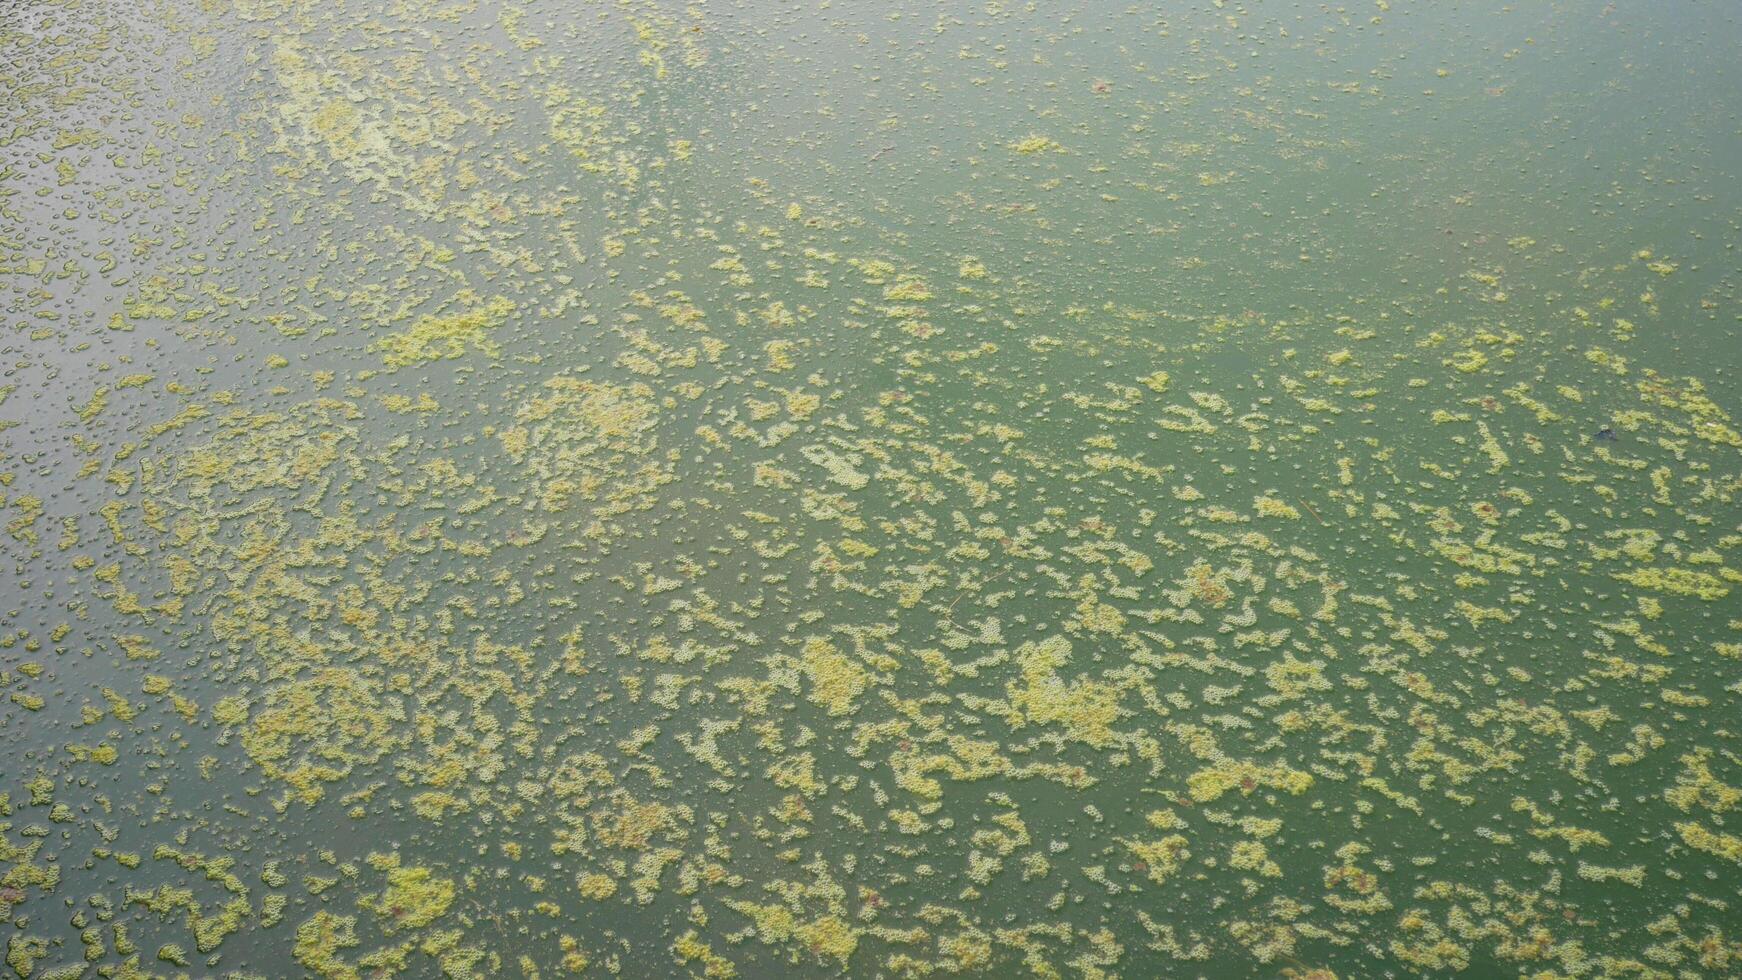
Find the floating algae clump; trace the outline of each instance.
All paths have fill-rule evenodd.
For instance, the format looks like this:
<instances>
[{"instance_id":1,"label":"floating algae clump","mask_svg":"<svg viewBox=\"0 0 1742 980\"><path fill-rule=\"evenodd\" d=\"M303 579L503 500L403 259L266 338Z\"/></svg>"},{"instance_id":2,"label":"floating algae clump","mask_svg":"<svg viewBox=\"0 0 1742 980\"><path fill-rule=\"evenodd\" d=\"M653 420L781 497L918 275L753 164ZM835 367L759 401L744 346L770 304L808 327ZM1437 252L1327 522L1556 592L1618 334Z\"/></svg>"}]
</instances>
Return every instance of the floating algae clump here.
<instances>
[{"instance_id":1,"label":"floating algae clump","mask_svg":"<svg viewBox=\"0 0 1742 980\"><path fill-rule=\"evenodd\" d=\"M428 867L402 865L397 854L376 854L369 857L370 866L386 874L387 887L378 897L359 899L359 907L373 909L385 919L387 931L422 928L444 915L452 905L456 892L454 883L438 876Z\"/></svg>"},{"instance_id":2,"label":"floating algae clump","mask_svg":"<svg viewBox=\"0 0 1742 980\"><path fill-rule=\"evenodd\" d=\"M726 905L735 911L752 919L757 938L765 943L778 945L795 940L815 956L836 958L843 967L857 948L861 931L836 915L825 915L809 921L802 921L787 906L727 900Z\"/></svg>"},{"instance_id":3,"label":"floating algae clump","mask_svg":"<svg viewBox=\"0 0 1742 980\"><path fill-rule=\"evenodd\" d=\"M340 916L321 910L297 928L293 953L297 962L317 975L332 980L360 980L362 975L359 970L341 958L340 951L360 945L355 932L356 916Z\"/></svg>"},{"instance_id":4,"label":"floating algae clump","mask_svg":"<svg viewBox=\"0 0 1742 980\"><path fill-rule=\"evenodd\" d=\"M341 780L357 766L378 760L399 745L404 737L395 724L403 718L393 701L382 702L378 684L346 668L327 668L272 691L243 733L241 744L267 775L289 785L304 803L314 804L325 793L322 784Z\"/></svg>"},{"instance_id":5,"label":"floating algae clump","mask_svg":"<svg viewBox=\"0 0 1742 980\"><path fill-rule=\"evenodd\" d=\"M562 375L544 382L544 393L525 401L515 413L515 424L499 433L500 442L511 460L524 467L537 486L537 501L543 509L561 514L576 510L587 519L580 527L584 536L597 539L608 535L610 520L652 506L658 489L673 479L669 466L655 456L655 431L659 410L648 387L641 384L624 385L602 384Z\"/></svg>"},{"instance_id":6,"label":"floating algae clump","mask_svg":"<svg viewBox=\"0 0 1742 980\"><path fill-rule=\"evenodd\" d=\"M474 308L455 314L422 316L409 327L377 342L373 347L382 353L384 363L391 368L400 368L437 360L460 358L473 348L494 357L497 348L489 338L489 332L499 328L515 309L515 304L505 297L497 296Z\"/></svg>"},{"instance_id":7,"label":"floating algae clump","mask_svg":"<svg viewBox=\"0 0 1742 980\"><path fill-rule=\"evenodd\" d=\"M601 900L608 899L616 893L618 887L616 881L608 875L593 873L582 876L578 883L578 889L584 897L594 900Z\"/></svg>"},{"instance_id":8,"label":"floating algae clump","mask_svg":"<svg viewBox=\"0 0 1742 980\"><path fill-rule=\"evenodd\" d=\"M1010 143L1009 148L1016 153L1024 155L1032 155L1050 152L1062 151L1063 147L1053 139L1039 134L1033 134Z\"/></svg>"},{"instance_id":9,"label":"floating algae clump","mask_svg":"<svg viewBox=\"0 0 1742 980\"><path fill-rule=\"evenodd\" d=\"M1299 510L1287 503L1273 496L1255 497L1254 504L1254 509L1262 517L1299 520L1301 516Z\"/></svg>"},{"instance_id":10,"label":"floating algae clump","mask_svg":"<svg viewBox=\"0 0 1742 980\"><path fill-rule=\"evenodd\" d=\"M1188 778L1187 783L1191 798L1198 803L1214 802L1229 792L1237 789L1243 794L1250 794L1262 787L1299 795L1311 788L1314 782L1312 774L1280 765L1261 766L1250 762L1238 762L1200 769Z\"/></svg>"},{"instance_id":11,"label":"floating algae clump","mask_svg":"<svg viewBox=\"0 0 1742 980\"><path fill-rule=\"evenodd\" d=\"M834 957L844 968L858 947L860 930L854 928L840 917L829 915L801 925L794 930L795 936L813 953L822 957Z\"/></svg>"},{"instance_id":12,"label":"floating algae clump","mask_svg":"<svg viewBox=\"0 0 1742 980\"><path fill-rule=\"evenodd\" d=\"M1707 601L1715 601L1723 598L1729 594L1730 588L1720 579L1708 573L1678 568L1666 568L1644 567L1625 572L1615 573L1614 577L1638 587L1681 596L1695 597Z\"/></svg>"},{"instance_id":13,"label":"floating algae clump","mask_svg":"<svg viewBox=\"0 0 1742 980\"><path fill-rule=\"evenodd\" d=\"M817 704L824 707L830 715L839 716L852 713L859 698L868 687L870 675L863 667L828 641L819 637L812 637L804 641L799 657L799 667L809 683L809 698Z\"/></svg>"},{"instance_id":14,"label":"floating algae clump","mask_svg":"<svg viewBox=\"0 0 1742 980\"><path fill-rule=\"evenodd\" d=\"M1021 671L1021 682L1009 685L1008 694L1012 707L1033 724L1062 726L1070 737L1099 749L1110 744L1118 737L1112 727L1123 715L1118 689L1112 685L1080 678L1067 682L1055 672L1070 662L1072 647L1067 638L1056 636L1043 641L1024 643L1014 654Z\"/></svg>"},{"instance_id":15,"label":"floating algae clump","mask_svg":"<svg viewBox=\"0 0 1742 980\"><path fill-rule=\"evenodd\" d=\"M1690 847L1742 864L1742 836L1713 831L1697 823L1685 822L1677 822L1675 826L1683 841Z\"/></svg>"},{"instance_id":16,"label":"floating algae clump","mask_svg":"<svg viewBox=\"0 0 1742 980\"><path fill-rule=\"evenodd\" d=\"M1164 884L1181 869L1190 857L1187 840L1183 835L1173 834L1153 841L1129 840L1124 842L1126 848L1138 862L1138 869L1148 876L1150 880L1158 884Z\"/></svg>"}]
</instances>

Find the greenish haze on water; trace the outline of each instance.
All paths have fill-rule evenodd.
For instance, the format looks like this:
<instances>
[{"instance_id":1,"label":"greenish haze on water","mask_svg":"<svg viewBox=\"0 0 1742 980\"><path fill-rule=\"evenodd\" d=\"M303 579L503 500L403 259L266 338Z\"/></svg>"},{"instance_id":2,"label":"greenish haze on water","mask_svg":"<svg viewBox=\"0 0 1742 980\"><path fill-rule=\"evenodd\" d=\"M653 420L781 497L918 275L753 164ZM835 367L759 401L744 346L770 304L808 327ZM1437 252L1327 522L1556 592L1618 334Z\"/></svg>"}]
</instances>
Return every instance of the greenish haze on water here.
<instances>
[{"instance_id":1,"label":"greenish haze on water","mask_svg":"<svg viewBox=\"0 0 1742 980\"><path fill-rule=\"evenodd\" d=\"M1685 980L1742 976L1742 13L1733 3L839 0L9 0L0 25L0 977L77 978L1342 978L1437 976Z\"/></svg>"}]
</instances>

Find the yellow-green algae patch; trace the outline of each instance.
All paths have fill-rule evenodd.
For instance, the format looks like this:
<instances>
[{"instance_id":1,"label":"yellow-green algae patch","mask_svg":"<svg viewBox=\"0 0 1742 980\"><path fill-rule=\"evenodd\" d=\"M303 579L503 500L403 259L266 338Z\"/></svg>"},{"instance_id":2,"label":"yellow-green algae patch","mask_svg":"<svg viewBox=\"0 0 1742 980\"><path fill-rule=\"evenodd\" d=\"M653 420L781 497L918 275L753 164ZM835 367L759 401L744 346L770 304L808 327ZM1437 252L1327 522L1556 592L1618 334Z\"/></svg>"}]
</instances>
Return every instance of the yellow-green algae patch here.
<instances>
[{"instance_id":1,"label":"yellow-green algae patch","mask_svg":"<svg viewBox=\"0 0 1742 980\"><path fill-rule=\"evenodd\" d=\"M383 338L374 345L389 368L402 368L436 360L460 358L473 349L494 356L498 349L490 337L491 332L501 327L515 309L515 304L506 297L495 296L471 308L451 314L422 316L408 327Z\"/></svg>"}]
</instances>

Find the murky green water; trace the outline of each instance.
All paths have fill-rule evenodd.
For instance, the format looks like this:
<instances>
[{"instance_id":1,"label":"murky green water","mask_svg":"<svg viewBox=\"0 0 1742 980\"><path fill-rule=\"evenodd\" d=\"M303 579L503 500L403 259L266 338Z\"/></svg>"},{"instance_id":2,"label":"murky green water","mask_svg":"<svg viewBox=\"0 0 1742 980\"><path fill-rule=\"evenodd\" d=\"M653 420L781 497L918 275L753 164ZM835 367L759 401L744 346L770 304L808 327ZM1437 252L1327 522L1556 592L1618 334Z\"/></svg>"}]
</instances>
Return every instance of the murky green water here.
<instances>
[{"instance_id":1,"label":"murky green water","mask_svg":"<svg viewBox=\"0 0 1742 980\"><path fill-rule=\"evenodd\" d=\"M18 2L0 13L0 269L6 353L0 388L0 689L0 944L18 977L1382 977L1732 977L1742 968L1742 507L1742 295L1742 17L1721 3L1284 3L402 2Z\"/></svg>"}]
</instances>

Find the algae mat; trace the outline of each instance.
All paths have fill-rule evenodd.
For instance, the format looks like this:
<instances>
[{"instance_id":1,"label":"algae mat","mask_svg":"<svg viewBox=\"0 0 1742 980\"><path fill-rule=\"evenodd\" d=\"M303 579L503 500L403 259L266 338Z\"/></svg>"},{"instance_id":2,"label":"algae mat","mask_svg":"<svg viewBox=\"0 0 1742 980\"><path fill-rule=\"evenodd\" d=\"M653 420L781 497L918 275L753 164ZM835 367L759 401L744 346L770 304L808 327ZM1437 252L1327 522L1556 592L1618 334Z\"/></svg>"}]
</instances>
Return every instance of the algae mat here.
<instances>
[{"instance_id":1,"label":"algae mat","mask_svg":"<svg viewBox=\"0 0 1742 980\"><path fill-rule=\"evenodd\" d=\"M1091 2L18 0L0 12L0 563L0 945L16 977L1266 977L1716 978L1742 973L1742 295L1742 15L1725 4Z\"/></svg>"}]
</instances>

